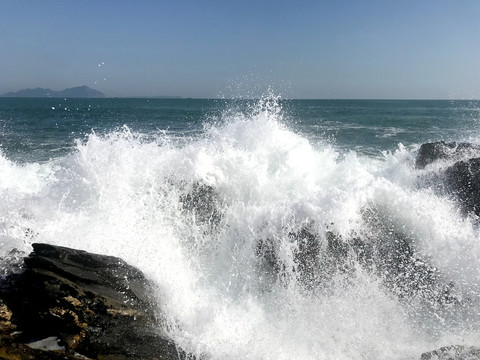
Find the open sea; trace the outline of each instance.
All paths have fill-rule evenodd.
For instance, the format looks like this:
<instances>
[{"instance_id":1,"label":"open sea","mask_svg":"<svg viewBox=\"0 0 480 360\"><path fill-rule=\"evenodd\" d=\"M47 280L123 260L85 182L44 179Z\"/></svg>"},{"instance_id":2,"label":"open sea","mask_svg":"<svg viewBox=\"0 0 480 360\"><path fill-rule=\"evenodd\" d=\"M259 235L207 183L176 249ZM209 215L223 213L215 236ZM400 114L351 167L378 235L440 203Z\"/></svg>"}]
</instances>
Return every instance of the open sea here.
<instances>
[{"instance_id":1,"label":"open sea","mask_svg":"<svg viewBox=\"0 0 480 360\"><path fill-rule=\"evenodd\" d=\"M201 359L419 359L421 353L452 344L480 345L480 228L477 216L463 212L455 200L436 191L431 182L422 180L441 171L442 164L415 169L415 158L421 143L442 140L480 144L480 101L286 100L270 95L258 100L0 98L0 271L5 275L11 263L31 251L31 242L42 242L116 256L141 269L154 284L162 328L182 348Z\"/></svg>"}]
</instances>

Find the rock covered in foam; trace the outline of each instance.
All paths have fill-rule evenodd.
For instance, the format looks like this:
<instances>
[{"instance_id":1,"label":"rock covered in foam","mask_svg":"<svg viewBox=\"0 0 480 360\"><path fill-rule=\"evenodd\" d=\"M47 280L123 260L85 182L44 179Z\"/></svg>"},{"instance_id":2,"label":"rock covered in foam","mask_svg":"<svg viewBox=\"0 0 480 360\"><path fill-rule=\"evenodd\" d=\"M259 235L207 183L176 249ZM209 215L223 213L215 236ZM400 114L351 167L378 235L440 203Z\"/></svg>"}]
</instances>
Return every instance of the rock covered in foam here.
<instances>
[{"instance_id":1,"label":"rock covered in foam","mask_svg":"<svg viewBox=\"0 0 480 360\"><path fill-rule=\"evenodd\" d=\"M426 180L436 191L455 198L459 203L462 209L469 214L471 212L480 217L480 146L474 144L464 143L447 143L440 141L441 142L427 143L422 145L418 152L416 160L416 167L421 170L426 166L437 161L444 160L454 161L453 164L448 164L437 173L430 175Z\"/></svg>"},{"instance_id":2,"label":"rock covered in foam","mask_svg":"<svg viewBox=\"0 0 480 360\"><path fill-rule=\"evenodd\" d=\"M445 311L454 306L462 306L462 299L453 282L445 277L432 263L430 259L415 251L413 235L396 228L380 209L364 208L362 215L366 226L361 233L353 232L343 236L335 232L332 225L324 234L317 232L313 223L287 235L293 244L293 262L285 262L281 255L280 245L273 239L261 239L257 241L256 252L260 264L274 280L280 278L287 272L291 271L297 281L305 290L326 289L340 281L348 282L355 277L355 272L360 269L367 273L375 274L381 281L383 287L402 301L420 301L424 306L436 308L438 312Z\"/></svg>"},{"instance_id":3,"label":"rock covered in foam","mask_svg":"<svg viewBox=\"0 0 480 360\"><path fill-rule=\"evenodd\" d=\"M452 346L448 346L440 348L440 349L424 353L421 356L421 360L475 360L480 359L480 347L457 345Z\"/></svg>"},{"instance_id":4,"label":"rock covered in foam","mask_svg":"<svg viewBox=\"0 0 480 360\"><path fill-rule=\"evenodd\" d=\"M173 343L159 329L151 299L151 289L142 273L118 258L93 254L68 248L42 244L33 244L34 251L25 259L26 270L22 273L9 275L0 282L0 342L1 346L0 357L8 359L33 358L28 354L33 354L34 358L62 359L85 358L120 359L178 359L179 353ZM35 346L28 346L51 338L57 338L57 346L51 349Z\"/></svg>"},{"instance_id":5,"label":"rock covered in foam","mask_svg":"<svg viewBox=\"0 0 480 360\"><path fill-rule=\"evenodd\" d=\"M473 212L478 216L480 216L480 158L474 158L463 161L459 161L445 170L445 179L447 186L452 194L459 200L465 210L469 212Z\"/></svg>"},{"instance_id":6,"label":"rock covered in foam","mask_svg":"<svg viewBox=\"0 0 480 360\"><path fill-rule=\"evenodd\" d=\"M200 182L195 182L187 192L180 197L180 201L185 211L194 215L196 221L200 224L208 224L212 229L218 226L222 218L220 197L213 187Z\"/></svg>"},{"instance_id":7,"label":"rock covered in foam","mask_svg":"<svg viewBox=\"0 0 480 360\"><path fill-rule=\"evenodd\" d=\"M460 157L469 156L471 157L480 155L480 146L469 143L462 143L438 141L439 142L434 142L422 144L419 149L416 157L416 161L415 165L417 169L422 169L435 162L440 160L455 159L459 159Z\"/></svg>"}]
</instances>

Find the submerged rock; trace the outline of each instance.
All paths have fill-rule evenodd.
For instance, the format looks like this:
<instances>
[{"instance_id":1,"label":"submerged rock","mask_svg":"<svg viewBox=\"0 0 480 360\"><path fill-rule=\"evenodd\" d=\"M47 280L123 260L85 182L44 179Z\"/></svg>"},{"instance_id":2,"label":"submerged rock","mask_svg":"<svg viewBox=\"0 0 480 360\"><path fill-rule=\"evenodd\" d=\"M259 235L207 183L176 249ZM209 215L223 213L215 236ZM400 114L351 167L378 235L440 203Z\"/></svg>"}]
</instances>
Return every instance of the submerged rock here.
<instances>
[{"instance_id":1,"label":"submerged rock","mask_svg":"<svg viewBox=\"0 0 480 360\"><path fill-rule=\"evenodd\" d=\"M217 227L222 219L221 206L221 202L218 194L213 187L199 182L195 182L189 192L188 192L179 198L184 210L194 215L197 222L201 224L206 224L213 228Z\"/></svg>"},{"instance_id":2,"label":"submerged rock","mask_svg":"<svg viewBox=\"0 0 480 360\"><path fill-rule=\"evenodd\" d=\"M480 359L480 347L468 346L458 345L449 346L440 348L440 349L424 353L421 356L421 360L476 360Z\"/></svg>"},{"instance_id":3,"label":"submerged rock","mask_svg":"<svg viewBox=\"0 0 480 360\"><path fill-rule=\"evenodd\" d=\"M159 330L158 321L151 298L151 290L146 279L142 273L119 258L93 254L78 250L44 244L33 244L34 251L25 259L25 272L8 275L0 284L0 358L11 359L33 358L24 356L33 353L34 358L57 359L91 358L114 359L179 359L179 352L173 342Z\"/></svg>"},{"instance_id":4,"label":"submerged rock","mask_svg":"<svg viewBox=\"0 0 480 360\"><path fill-rule=\"evenodd\" d=\"M286 273L291 272L298 281L307 288L311 288L320 285L324 282L323 275L325 268L325 263L323 262L321 244L323 239L315 231L311 224L302 226L299 230L289 232L285 235L292 246L291 249L291 261L285 261L281 254L282 251L280 241L276 239L269 238L257 240L255 252L263 271L274 278L283 277Z\"/></svg>"},{"instance_id":5,"label":"submerged rock","mask_svg":"<svg viewBox=\"0 0 480 360\"><path fill-rule=\"evenodd\" d=\"M462 300L453 282L448 279L425 257L415 251L415 236L404 231L379 209L372 206L363 209L362 215L365 225L364 231L359 233L353 232L342 236L334 230L333 224L323 233L318 233L313 223L288 233L288 240L292 244L290 257L291 261L284 261L279 243L269 239L257 241L256 254L260 263L273 280L282 279L285 273L290 273L297 282L307 290L321 291L330 287L332 281L349 281L355 278L356 270L361 269L380 278L385 289L406 302L415 301L420 302L429 307L435 307L438 313L460 304Z\"/></svg>"},{"instance_id":6,"label":"submerged rock","mask_svg":"<svg viewBox=\"0 0 480 360\"><path fill-rule=\"evenodd\" d=\"M445 279L443 275L431 262L427 256L417 253L415 249L415 236L402 228L380 210L372 206L363 210L363 218L365 222L367 231L358 237L354 249L362 266L366 267L376 272L379 277L383 279L383 284L397 296L408 301L416 299L436 308L438 312L453 305L459 304L461 298L457 292L454 283Z\"/></svg>"}]
</instances>

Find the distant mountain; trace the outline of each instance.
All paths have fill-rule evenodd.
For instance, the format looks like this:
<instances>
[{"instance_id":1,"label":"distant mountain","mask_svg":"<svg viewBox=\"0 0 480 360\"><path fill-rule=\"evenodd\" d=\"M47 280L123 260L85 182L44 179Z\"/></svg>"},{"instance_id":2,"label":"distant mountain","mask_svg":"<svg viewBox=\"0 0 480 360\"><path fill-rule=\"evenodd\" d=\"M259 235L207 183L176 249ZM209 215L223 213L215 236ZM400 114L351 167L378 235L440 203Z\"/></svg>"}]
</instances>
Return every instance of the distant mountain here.
<instances>
[{"instance_id":1,"label":"distant mountain","mask_svg":"<svg viewBox=\"0 0 480 360\"><path fill-rule=\"evenodd\" d=\"M149 95L145 95L141 96L129 96L126 98L139 99L184 99L184 98L180 96L166 95L153 96ZM121 96L120 98L122 98ZM125 98L124 96L123 98Z\"/></svg>"},{"instance_id":2,"label":"distant mountain","mask_svg":"<svg viewBox=\"0 0 480 360\"><path fill-rule=\"evenodd\" d=\"M66 89L59 91L54 91L50 89L40 88L30 89L26 89L15 92L10 92L0 95L0 97L37 97L68 98L103 98L106 96L104 94L96 90L90 88L86 86L79 86Z\"/></svg>"},{"instance_id":3,"label":"distant mountain","mask_svg":"<svg viewBox=\"0 0 480 360\"><path fill-rule=\"evenodd\" d=\"M106 96L102 93L96 90L90 88L86 86L78 86L80 87L76 87L65 89L61 91L55 93L55 97L67 97L74 98L72 97L83 98L102 98Z\"/></svg>"},{"instance_id":4,"label":"distant mountain","mask_svg":"<svg viewBox=\"0 0 480 360\"><path fill-rule=\"evenodd\" d=\"M36 88L34 89L27 89L21 90L17 92L10 92L0 95L2 97L52 97L53 91L49 89L40 88Z\"/></svg>"}]
</instances>

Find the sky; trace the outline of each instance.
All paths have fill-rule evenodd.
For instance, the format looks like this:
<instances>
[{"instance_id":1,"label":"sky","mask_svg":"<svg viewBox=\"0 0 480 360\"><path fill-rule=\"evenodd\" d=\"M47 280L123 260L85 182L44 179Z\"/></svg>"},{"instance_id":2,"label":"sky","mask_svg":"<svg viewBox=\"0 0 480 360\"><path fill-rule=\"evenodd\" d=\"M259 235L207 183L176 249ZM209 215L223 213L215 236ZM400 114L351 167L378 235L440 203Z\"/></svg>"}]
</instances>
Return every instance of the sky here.
<instances>
[{"instance_id":1,"label":"sky","mask_svg":"<svg viewBox=\"0 0 480 360\"><path fill-rule=\"evenodd\" d=\"M286 98L354 99L480 99L480 0L377 0L291 0L245 0L239 1L215 0L136 1L76 0L1 0L0 5L0 93L28 88L42 87L58 90L75 86L86 85L113 97L146 96L176 96L200 98L256 96L268 89Z\"/></svg>"}]
</instances>

